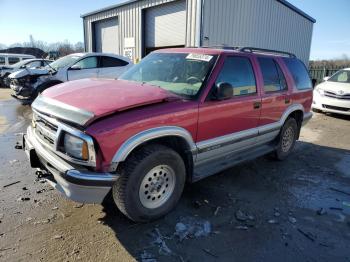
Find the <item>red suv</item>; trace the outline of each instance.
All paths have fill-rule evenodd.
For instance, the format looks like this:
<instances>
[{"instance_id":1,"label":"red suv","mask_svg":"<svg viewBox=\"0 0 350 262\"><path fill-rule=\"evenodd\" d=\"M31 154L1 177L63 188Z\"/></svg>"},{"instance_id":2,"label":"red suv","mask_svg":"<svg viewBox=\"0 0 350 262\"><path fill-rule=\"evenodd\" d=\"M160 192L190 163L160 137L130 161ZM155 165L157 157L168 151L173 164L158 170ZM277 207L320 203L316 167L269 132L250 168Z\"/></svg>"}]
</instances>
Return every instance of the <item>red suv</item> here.
<instances>
[{"instance_id":1,"label":"red suv","mask_svg":"<svg viewBox=\"0 0 350 262\"><path fill-rule=\"evenodd\" d=\"M311 118L312 86L305 65L292 54L270 50L251 48L184 48L162 50L151 53L117 80L86 79L61 84L47 90L34 101L32 126L28 127L27 134L23 136L24 146L33 168L40 168L56 188L70 199L81 202L100 203L111 190L117 207L133 221L148 221L161 217L173 209L180 197L186 182L193 182L214 174L243 161L249 160L271 152L280 160L285 159L291 152L299 135L301 126Z\"/></svg>"}]
</instances>

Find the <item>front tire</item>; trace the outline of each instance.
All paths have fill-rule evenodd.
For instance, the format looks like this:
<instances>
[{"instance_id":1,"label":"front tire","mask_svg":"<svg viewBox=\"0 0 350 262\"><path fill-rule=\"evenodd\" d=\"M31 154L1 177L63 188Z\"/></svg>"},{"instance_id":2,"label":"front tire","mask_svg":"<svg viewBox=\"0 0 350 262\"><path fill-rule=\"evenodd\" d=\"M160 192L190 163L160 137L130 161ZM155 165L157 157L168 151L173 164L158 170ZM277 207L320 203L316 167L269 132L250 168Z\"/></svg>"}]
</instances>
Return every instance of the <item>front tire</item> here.
<instances>
[{"instance_id":1,"label":"front tire","mask_svg":"<svg viewBox=\"0 0 350 262\"><path fill-rule=\"evenodd\" d=\"M130 156L123 165L120 171L121 176L113 186L112 194L115 202L120 211L132 220L136 222L148 222L160 218L169 212L174 208L181 196L184 186L186 178L186 171L184 163L179 154L173 150L163 145L150 145L139 149Z\"/></svg>"},{"instance_id":2,"label":"front tire","mask_svg":"<svg viewBox=\"0 0 350 262\"><path fill-rule=\"evenodd\" d=\"M292 151L295 145L299 132L299 128L295 119L293 118L288 118L282 128L278 139L278 143L277 148L275 152L275 158L279 160L283 160L287 158Z\"/></svg>"}]
</instances>

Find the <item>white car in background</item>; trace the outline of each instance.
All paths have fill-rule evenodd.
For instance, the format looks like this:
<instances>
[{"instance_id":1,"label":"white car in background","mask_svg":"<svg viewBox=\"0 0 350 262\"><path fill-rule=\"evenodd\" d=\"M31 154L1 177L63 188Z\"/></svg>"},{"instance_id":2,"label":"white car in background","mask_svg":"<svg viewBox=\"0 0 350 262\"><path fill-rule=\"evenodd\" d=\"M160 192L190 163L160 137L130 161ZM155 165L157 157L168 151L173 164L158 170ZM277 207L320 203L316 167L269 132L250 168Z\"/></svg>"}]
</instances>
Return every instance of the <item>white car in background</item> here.
<instances>
[{"instance_id":1,"label":"white car in background","mask_svg":"<svg viewBox=\"0 0 350 262\"><path fill-rule=\"evenodd\" d=\"M2 53L0 53L0 69L3 67L9 66L24 60L29 59L33 59L36 57L32 55L22 54Z\"/></svg>"},{"instance_id":2,"label":"white car in background","mask_svg":"<svg viewBox=\"0 0 350 262\"><path fill-rule=\"evenodd\" d=\"M316 86L313 93L313 101L312 108L316 111L335 113L339 114L350 115L350 68L346 68L337 72L330 77L325 77L323 82Z\"/></svg>"},{"instance_id":3,"label":"white car in background","mask_svg":"<svg viewBox=\"0 0 350 262\"><path fill-rule=\"evenodd\" d=\"M24 104L31 103L39 93L50 87L64 82L87 78L105 78L114 79L119 77L123 73L130 68L133 64L129 58L113 54L99 53L76 53L61 58L49 64L45 68L39 69L26 69L18 71L9 75L10 82L10 86L13 91L12 96Z\"/></svg>"}]
</instances>

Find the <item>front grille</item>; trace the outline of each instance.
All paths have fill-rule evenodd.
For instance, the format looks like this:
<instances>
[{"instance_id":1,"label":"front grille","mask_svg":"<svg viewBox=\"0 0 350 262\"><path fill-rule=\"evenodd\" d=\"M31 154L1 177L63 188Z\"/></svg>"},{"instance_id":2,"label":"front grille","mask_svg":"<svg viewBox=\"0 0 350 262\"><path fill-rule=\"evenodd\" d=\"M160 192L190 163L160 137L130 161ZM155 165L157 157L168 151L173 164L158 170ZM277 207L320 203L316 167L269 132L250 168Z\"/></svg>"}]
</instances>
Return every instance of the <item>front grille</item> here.
<instances>
[{"instance_id":1,"label":"front grille","mask_svg":"<svg viewBox=\"0 0 350 262\"><path fill-rule=\"evenodd\" d=\"M323 106L322 104L323 108L334 110L348 112L350 112L350 108L339 107L335 106L327 105L323 104Z\"/></svg>"},{"instance_id":2,"label":"front grille","mask_svg":"<svg viewBox=\"0 0 350 262\"><path fill-rule=\"evenodd\" d=\"M58 127L52 123L35 113L33 113L33 123L35 134L37 135L41 142L53 148L55 140L57 133Z\"/></svg>"},{"instance_id":3,"label":"front grille","mask_svg":"<svg viewBox=\"0 0 350 262\"><path fill-rule=\"evenodd\" d=\"M333 98L341 99L350 100L350 94L345 94L339 95L341 94L336 94L335 92L329 91L325 91L324 94L325 96Z\"/></svg>"}]
</instances>

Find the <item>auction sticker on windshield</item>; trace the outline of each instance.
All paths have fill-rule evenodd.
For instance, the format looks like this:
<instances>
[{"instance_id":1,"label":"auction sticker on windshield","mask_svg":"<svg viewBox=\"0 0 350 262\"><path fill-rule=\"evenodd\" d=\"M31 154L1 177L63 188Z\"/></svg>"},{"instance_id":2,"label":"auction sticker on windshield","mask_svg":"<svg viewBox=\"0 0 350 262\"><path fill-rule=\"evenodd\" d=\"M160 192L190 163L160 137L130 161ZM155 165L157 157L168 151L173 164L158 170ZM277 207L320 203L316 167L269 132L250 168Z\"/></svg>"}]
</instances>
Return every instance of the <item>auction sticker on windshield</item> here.
<instances>
[{"instance_id":1,"label":"auction sticker on windshield","mask_svg":"<svg viewBox=\"0 0 350 262\"><path fill-rule=\"evenodd\" d=\"M209 62L213 57L214 56L202 54L195 54L191 53L185 58L191 60L196 60Z\"/></svg>"}]
</instances>

